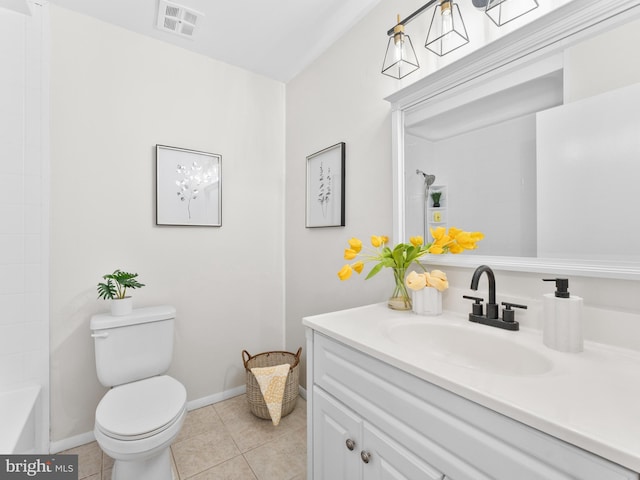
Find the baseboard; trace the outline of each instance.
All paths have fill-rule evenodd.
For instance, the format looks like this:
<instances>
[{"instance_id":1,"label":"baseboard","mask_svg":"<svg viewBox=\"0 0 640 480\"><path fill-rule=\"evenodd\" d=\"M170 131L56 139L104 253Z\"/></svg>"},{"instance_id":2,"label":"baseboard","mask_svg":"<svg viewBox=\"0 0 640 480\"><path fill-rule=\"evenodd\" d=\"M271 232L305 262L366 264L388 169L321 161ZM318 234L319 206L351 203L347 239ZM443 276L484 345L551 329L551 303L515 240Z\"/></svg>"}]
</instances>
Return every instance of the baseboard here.
<instances>
[{"instance_id":1,"label":"baseboard","mask_svg":"<svg viewBox=\"0 0 640 480\"><path fill-rule=\"evenodd\" d=\"M187 402L187 410L189 411L217 403L225 400L245 393L246 389L246 385L242 385L219 393L193 400ZM93 431L56 441L50 442L50 453L55 454L93 442L95 438Z\"/></svg>"},{"instance_id":2,"label":"baseboard","mask_svg":"<svg viewBox=\"0 0 640 480\"><path fill-rule=\"evenodd\" d=\"M50 442L50 453L55 454L74 448L84 445L91 442L95 441L95 437L93 431L92 431L57 441Z\"/></svg>"},{"instance_id":3,"label":"baseboard","mask_svg":"<svg viewBox=\"0 0 640 480\"><path fill-rule=\"evenodd\" d=\"M208 396L197 399L187 402L187 408L189 411L204 407L213 404L218 403L225 400L246 393L246 384L238 387Z\"/></svg>"},{"instance_id":4,"label":"baseboard","mask_svg":"<svg viewBox=\"0 0 640 480\"><path fill-rule=\"evenodd\" d=\"M303 399L307 400L307 392L305 388L301 386L299 386L299 394Z\"/></svg>"}]
</instances>

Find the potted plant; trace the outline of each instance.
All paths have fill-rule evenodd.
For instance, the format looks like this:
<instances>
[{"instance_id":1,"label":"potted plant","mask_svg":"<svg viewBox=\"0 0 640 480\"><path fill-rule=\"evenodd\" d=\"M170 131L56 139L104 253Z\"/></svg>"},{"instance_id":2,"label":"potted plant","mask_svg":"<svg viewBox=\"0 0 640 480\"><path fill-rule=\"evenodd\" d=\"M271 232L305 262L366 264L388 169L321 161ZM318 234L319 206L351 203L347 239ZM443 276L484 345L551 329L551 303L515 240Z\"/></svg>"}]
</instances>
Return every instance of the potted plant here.
<instances>
[{"instance_id":1,"label":"potted plant","mask_svg":"<svg viewBox=\"0 0 640 480\"><path fill-rule=\"evenodd\" d=\"M111 299L111 314L115 316L126 315L132 311L132 298L126 295L128 289L137 289L145 285L137 281L138 274L126 272L116 269L113 273L104 275L103 278L107 282L102 282L97 285L98 294L98 298L107 299Z\"/></svg>"},{"instance_id":2,"label":"potted plant","mask_svg":"<svg viewBox=\"0 0 640 480\"><path fill-rule=\"evenodd\" d=\"M433 207L435 208L439 208L440 206L440 201L442 194L442 192L440 191L435 191L431 193L431 197L433 202Z\"/></svg>"}]
</instances>

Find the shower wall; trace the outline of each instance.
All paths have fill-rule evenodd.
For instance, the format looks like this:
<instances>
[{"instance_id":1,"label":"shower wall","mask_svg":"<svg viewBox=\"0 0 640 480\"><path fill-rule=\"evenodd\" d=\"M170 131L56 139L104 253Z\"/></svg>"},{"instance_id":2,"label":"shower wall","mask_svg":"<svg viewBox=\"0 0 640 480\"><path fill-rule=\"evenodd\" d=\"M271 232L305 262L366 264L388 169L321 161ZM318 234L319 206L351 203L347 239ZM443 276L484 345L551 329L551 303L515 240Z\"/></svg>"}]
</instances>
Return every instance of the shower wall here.
<instances>
[{"instance_id":1,"label":"shower wall","mask_svg":"<svg viewBox=\"0 0 640 480\"><path fill-rule=\"evenodd\" d=\"M3 70L0 79L0 252L0 392L17 389L29 384L39 384L42 389L37 415L41 434L36 449L43 452L48 449L48 416L49 341L48 302L48 161L47 128L48 122L47 99L48 85L46 51L47 5L30 4L30 15L0 7L0 64Z\"/></svg>"}]
</instances>

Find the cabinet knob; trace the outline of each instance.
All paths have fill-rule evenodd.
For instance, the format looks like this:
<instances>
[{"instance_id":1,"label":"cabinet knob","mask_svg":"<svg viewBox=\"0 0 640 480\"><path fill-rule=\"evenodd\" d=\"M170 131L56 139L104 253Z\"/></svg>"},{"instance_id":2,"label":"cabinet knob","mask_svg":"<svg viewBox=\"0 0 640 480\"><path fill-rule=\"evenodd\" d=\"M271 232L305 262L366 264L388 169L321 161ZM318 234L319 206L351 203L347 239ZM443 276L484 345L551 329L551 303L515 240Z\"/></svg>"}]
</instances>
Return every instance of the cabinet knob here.
<instances>
[{"instance_id":1,"label":"cabinet knob","mask_svg":"<svg viewBox=\"0 0 640 480\"><path fill-rule=\"evenodd\" d=\"M370 462L371 458L371 454L369 452L362 450L360 456L361 454L361 458L364 463L367 464Z\"/></svg>"},{"instance_id":2,"label":"cabinet knob","mask_svg":"<svg viewBox=\"0 0 640 480\"><path fill-rule=\"evenodd\" d=\"M356 445L355 441L354 441L351 439L347 439L345 443L348 450L353 451Z\"/></svg>"}]
</instances>

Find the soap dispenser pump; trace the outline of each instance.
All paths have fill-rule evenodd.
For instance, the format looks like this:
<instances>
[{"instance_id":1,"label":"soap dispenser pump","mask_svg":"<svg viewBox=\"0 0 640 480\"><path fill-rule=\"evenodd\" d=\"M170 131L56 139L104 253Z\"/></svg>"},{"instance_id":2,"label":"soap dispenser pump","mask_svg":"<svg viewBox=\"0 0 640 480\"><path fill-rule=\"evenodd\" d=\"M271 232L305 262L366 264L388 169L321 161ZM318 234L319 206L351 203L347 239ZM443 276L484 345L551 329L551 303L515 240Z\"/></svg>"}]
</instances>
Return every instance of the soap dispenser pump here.
<instances>
[{"instance_id":1,"label":"soap dispenser pump","mask_svg":"<svg viewBox=\"0 0 640 480\"><path fill-rule=\"evenodd\" d=\"M582 317L583 299L577 296L572 296L568 290L569 282L567 278L542 279L556 283L556 291L552 294L544 294L543 299L543 343L549 348L563 352L577 353L583 351Z\"/></svg>"}]
</instances>

